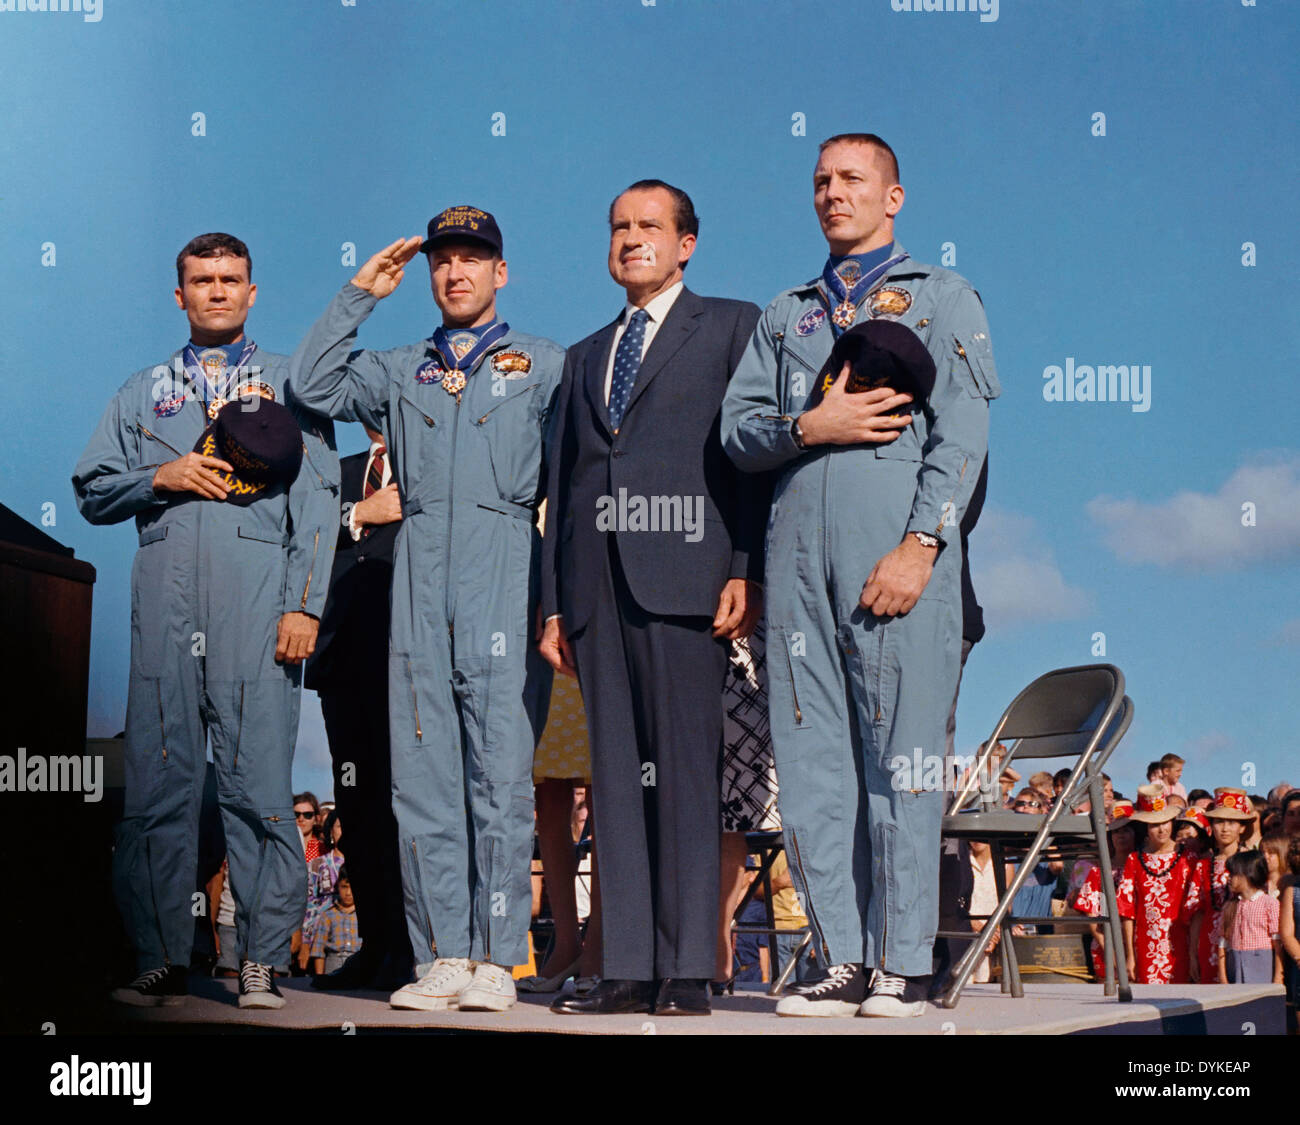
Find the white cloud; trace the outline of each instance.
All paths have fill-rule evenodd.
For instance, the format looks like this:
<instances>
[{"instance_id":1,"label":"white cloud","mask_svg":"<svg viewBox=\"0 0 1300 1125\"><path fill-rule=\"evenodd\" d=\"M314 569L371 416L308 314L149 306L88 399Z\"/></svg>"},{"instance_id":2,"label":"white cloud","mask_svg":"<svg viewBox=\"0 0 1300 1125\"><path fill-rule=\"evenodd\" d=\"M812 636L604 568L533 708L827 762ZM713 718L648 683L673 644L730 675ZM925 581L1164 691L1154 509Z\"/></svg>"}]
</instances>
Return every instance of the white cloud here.
<instances>
[{"instance_id":1,"label":"white cloud","mask_svg":"<svg viewBox=\"0 0 1300 1125\"><path fill-rule=\"evenodd\" d=\"M1102 529L1106 543L1122 560L1202 571L1235 569L1300 553L1300 457L1290 454L1275 461L1254 463L1238 468L1215 494L1185 491L1158 502L1100 496L1086 504L1087 513Z\"/></svg>"},{"instance_id":2,"label":"white cloud","mask_svg":"<svg viewBox=\"0 0 1300 1125\"><path fill-rule=\"evenodd\" d=\"M1066 581L1057 564L1050 546L1043 540L1032 518L1004 510L986 508L972 537L971 560L973 586L990 628L1002 628L1037 621L1070 620L1084 613L1088 605L1087 593Z\"/></svg>"}]
</instances>

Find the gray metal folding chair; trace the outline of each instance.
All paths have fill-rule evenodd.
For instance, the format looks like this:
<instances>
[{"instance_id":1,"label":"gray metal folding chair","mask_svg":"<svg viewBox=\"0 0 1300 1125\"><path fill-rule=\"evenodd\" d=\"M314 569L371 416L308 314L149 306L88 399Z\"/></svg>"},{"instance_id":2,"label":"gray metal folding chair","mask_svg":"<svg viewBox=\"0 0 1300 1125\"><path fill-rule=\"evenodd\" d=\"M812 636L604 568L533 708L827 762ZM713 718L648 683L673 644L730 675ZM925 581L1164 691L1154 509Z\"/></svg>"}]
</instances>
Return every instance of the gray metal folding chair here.
<instances>
[{"instance_id":1,"label":"gray metal folding chair","mask_svg":"<svg viewBox=\"0 0 1300 1125\"><path fill-rule=\"evenodd\" d=\"M999 903L954 966L951 981L940 1001L945 1008L955 1007L966 984L997 934L1001 937L1002 988L1018 998L1024 995L1010 929L1011 923L1060 926L1099 923L1106 927L1104 995L1117 995L1122 1002L1131 998L1109 855L1103 799L1102 768L1132 722L1133 703L1124 693L1124 674L1114 665L1100 664L1053 670L1038 678L1021 691L1004 712L960 787L943 823L944 836L990 842ZM1060 917L1009 917L1014 900L1048 849L1051 857L1096 853L1105 905L1105 917L1074 920ZM1077 759L1059 797L1047 815L1027 814L1001 809L999 775L1015 759L1065 758ZM1006 886L1003 855L1006 851L1023 852L1014 879ZM990 762L1002 741L1009 743L1006 756L993 771ZM1072 811L1086 799L1091 803L1088 814ZM971 938L972 934L944 931L941 936Z\"/></svg>"}]
</instances>

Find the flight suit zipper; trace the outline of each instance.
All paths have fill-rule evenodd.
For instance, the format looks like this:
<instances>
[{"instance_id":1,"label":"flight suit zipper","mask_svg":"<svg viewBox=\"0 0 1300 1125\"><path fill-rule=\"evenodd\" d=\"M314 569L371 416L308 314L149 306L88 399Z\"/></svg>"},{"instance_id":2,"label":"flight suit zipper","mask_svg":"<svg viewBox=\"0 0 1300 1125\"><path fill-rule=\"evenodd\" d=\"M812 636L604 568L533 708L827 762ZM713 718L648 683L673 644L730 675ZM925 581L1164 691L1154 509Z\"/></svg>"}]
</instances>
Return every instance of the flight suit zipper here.
<instances>
[{"instance_id":1,"label":"flight suit zipper","mask_svg":"<svg viewBox=\"0 0 1300 1125\"><path fill-rule=\"evenodd\" d=\"M163 445L176 455L177 459L183 456L176 448L166 441L154 434L146 427L142 423L138 423L138 428L141 433L153 440Z\"/></svg>"},{"instance_id":2,"label":"flight suit zipper","mask_svg":"<svg viewBox=\"0 0 1300 1125\"><path fill-rule=\"evenodd\" d=\"M794 713L796 724L802 725L802 714L797 693L797 688L794 677L792 658L790 654L788 643L784 646L788 671L789 671L792 694L794 706Z\"/></svg>"},{"instance_id":3,"label":"flight suit zipper","mask_svg":"<svg viewBox=\"0 0 1300 1125\"><path fill-rule=\"evenodd\" d=\"M415 733L418 741L422 741L422 731L418 708L418 699L412 669L409 659L406 664L411 690L415 721Z\"/></svg>"},{"instance_id":4,"label":"flight suit zipper","mask_svg":"<svg viewBox=\"0 0 1300 1125\"><path fill-rule=\"evenodd\" d=\"M156 684L160 730L161 756L164 763L166 763L168 755L167 749L165 743L165 719L161 691L161 680L157 680Z\"/></svg>"},{"instance_id":5,"label":"flight suit zipper","mask_svg":"<svg viewBox=\"0 0 1300 1125\"><path fill-rule=\"evenodd\" d=\"M430 920L424 903L421 899L420 905L430 950L433 956L438 957ZM422 881L419 866L416 844L413 839L410 845L412 856L412 873L414 885L417 889L422 889Z\"/></svg>"},{"instance_id":6,"label":"flight suit zipper","mask_svg":"<svg viewBox=\"0 0 1300 1125\"><path fill-rule=\"evenodd\" d=\"M445 583L444 612L448 622L449 638L454 638L454 624L452 610L447 600L452 596L453 584L451 577L451 553L454 518L454 499L456 452L458 438L462 392L456 395L455 409L453 416L450 459L447 477L447 526L445 540L444 563L444 579Z\"/></svg>"},{"instance_id":7,"label":"flight suit zipper","mask_svg":"<svg viewBox=\"0 0 1300 1125\"><path fill-rule=\"evenodd\" d=\"M237 726L237 731L235 747L232 763L232 773L237 767L239 748L242 738L242 718L244 706L245 685L241 682Z\"/></svg>"},{"instance_id":8,"label":"flight suit zipper","mask_svg":"<svg viewBox=\"0 0 1300 1125\"><path fill-rule=\"evenodd\" d=\"M318 528L314 535L313 555L300 605L301 610L305 612L314 570L314 565L318 552L320 533Z\"/></svg>"},{"instance_id":9,"label":"flight suit zipper","mask_svg":"<svg viewBox=\"0 0 1300 1125\"><path fill-rule=\"evenodd\" d=\"M801 855L797 832L791 828L790 832L791 842L794 849L794 858L800 874L801 881L807 895L807 900L804 904L808 917L811 922L816 933L822 936L823 932L817 920L811 899L811 894L808 890L809 886ZM830 954L823 935L822 952L826 967L830 966Z\"/></svg>"}]
</instances>

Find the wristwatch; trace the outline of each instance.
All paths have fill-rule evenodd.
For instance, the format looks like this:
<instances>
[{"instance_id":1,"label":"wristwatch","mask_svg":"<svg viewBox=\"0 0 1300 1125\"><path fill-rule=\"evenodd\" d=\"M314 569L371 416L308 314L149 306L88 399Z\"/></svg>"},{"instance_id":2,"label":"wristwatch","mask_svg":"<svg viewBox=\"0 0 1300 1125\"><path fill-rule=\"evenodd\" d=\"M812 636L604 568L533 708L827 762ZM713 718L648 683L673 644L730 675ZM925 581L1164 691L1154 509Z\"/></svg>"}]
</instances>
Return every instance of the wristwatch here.
<instances>
[{"instance_id":1,"label":"wristwatch","mask_svg":"<svg viewBox=\"0 0 1300 1125\"><path fill-rule=\"evenodd\" d=\"M800 415L791 420L790 429L790 433L793 441L800 450L806 450L807 448L800 425Z\"/></svg>"},{"instance_id":2,"label":"wristwatch","mask_svg":"<svg viewBox=\"0 0 1300 1125\"><path fill-rule=\"evenodd\" d=\"M910 534L924 547L937 549L941 544L941 540L936 536L926 532L918 531L912 531Z\"/></svg>"}]
</instances>

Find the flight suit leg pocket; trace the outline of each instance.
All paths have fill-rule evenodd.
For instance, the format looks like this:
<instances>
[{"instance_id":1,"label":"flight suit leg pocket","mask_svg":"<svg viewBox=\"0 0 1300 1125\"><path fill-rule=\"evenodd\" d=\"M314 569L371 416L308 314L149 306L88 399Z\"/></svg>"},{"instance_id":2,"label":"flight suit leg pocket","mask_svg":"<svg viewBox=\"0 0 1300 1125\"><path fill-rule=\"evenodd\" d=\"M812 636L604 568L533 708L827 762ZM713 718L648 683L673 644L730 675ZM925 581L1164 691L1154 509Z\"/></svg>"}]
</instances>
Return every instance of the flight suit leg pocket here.
<instances>
[{"instance_id":1,"label":"flight suit leg pocket","mask_svg":"<svg viewBox=\"0 0 1300 1125\"><path fill-rule=\"evenodd\" d=\"M425 762L432 736L432 727L425 728L434 718L430 702L428 673L422 662L408 653L389 653L389 707L392 777L394 781L417 777L426 769Z\"/></svg>"}]
</instances>

